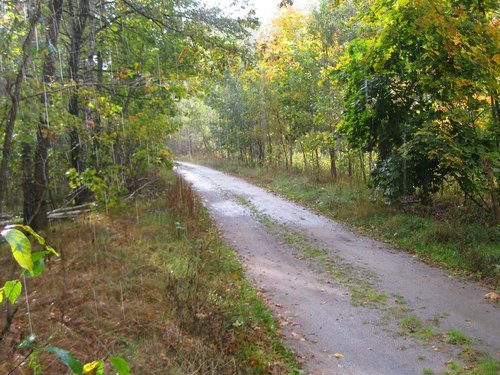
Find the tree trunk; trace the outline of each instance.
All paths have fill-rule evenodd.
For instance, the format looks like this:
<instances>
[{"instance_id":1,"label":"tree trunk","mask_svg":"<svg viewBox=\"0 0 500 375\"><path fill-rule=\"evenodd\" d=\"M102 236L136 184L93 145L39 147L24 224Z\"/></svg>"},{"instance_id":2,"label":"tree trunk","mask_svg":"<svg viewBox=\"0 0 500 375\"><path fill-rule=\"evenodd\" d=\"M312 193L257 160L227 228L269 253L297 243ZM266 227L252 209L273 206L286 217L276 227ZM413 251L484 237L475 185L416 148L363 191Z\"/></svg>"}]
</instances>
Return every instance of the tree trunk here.
<instances>
[{"instance_id":1,"label":"tree trunk","mask_svg":"<svg viewBox=\"0 0 500 375\"><path fill-rule=\"evenodd\" d=\"M23 182L23 223L26 225L30 225L30 220L33 216L34 201L33 197L34 187L33 177L32 154L32 148L29 142L23 142L22 147L22 160Z\"/></svg>"},{"instance_id":2,"label":"tree trunk","mask_svg":"<svg viewBox=\"0 0 500 375\"><path fill-rule=\"evenodd\" d=\"M45 229L48 225L47 210L48 182L48 150L49 146L48 125L46 121L41 120L41 122L38 127L37 136L37 141L35 154L34 171L34 187L33 192L34 196L32 202L34 206L32 212L32 216L29 217L28 224L35 230Z\"/></svg>"},{"instance_id":3,"label":"tree trunk","mask_svg":"<svg viewBox=\"0 0 500 375\"><path fill-rule=\"evenodd\" d=\"M79 64L81 52L83 34L85 30L87 21L89 14L89 0L79 0L77 9L75 9L74 0L69 0L68 5L69 14L71 18L70 25L70 32L69 69L69 78L76 83L76 87L69 100L68 112L75 117L76 122L71 125L69 133L70 145L71 146L70 157L71 166L79 173L85 170L85 167L82 156L82 146L79 131L81 121L80 117L79 98ZM88 189L82 189L83 191L76 195L75 202L78 205L84 203L89 195Z\"/></svg>"},{"instance_id":4,"label":"tree trunk","mask_svg":"<svg viewBox=\"0 0 500 375\"><path fill-rule=\"evenodd\" d=\"M485 171L488 178L488 183L490 191L491 203L492 209L495 219L495 224L500 223L500 198L498 194L499 187L498 186L498 182L495 175L492 165L493 165L492 161L486 156L481 156L481 163Z\"/></svg>"},{"instance_id":5,"label":"tree trunk","mask_svg":"<svg viewBox=\"0 0 500 375\"><path fill-rule=\"evenodd\" d=\"M8 172L8 163L10 156L15 123L17 115L26 68L30 60L30 51L37 24L41 14L39 1L34 1L34 9L29 22L29 28L28 33L22 47L22 58L21 63L14 85L14 91L11 95L11 104L10 111L8 112L2 151L2 160L0 164L0 211L2 213L3 203L7 190Z\"/></svg>"},{"instance_id":6,"label":"tree trunk","mask_svg":"<svg viewBox=\"0 0 500 375\"><path fill-rule=\"evenodd\" d=\"M359 154L360 162L360 166L362 174L364 184L366 185L367 181L367 178L365 168L365 163L364 156L362 151L360 151Z\"/></svg>"},{"instance_id":7,"label":"tree trunk","mask_svg":"<svg viewBox=\"0 0 500 375\"><path fill-rule=\"evenodd\" d=\"M303 160L304 167L304 171L306 171L308 169L308 165L307 158L303 142L299 142L299 144Z\"/></svg>"},{"instance_id":8,"label":"tree trunk","mask_svg":"<svg viewBox=\"0 0 500 375\"><path fill-rule=\"evenodd\" d=\"M353 164L352 155L349 151L348 156L348 175L350 183L352 184L353 174Z\"/></svg>"},{"instance_id":9,"label":"tree trunk","mask_svg":"<svg viewBox=\"0 0 500 375\"><path fill-rule=\"evenodd\" d=\"M265 147L264 140L263 142L260 138L258 142L259 158L259 165L262 166L264 165L265 161Z\"/></svg>"},{"instance_id":10,"label":"tree trunk","mask_svg":"<svg viewBox=\"0 0 500 375\"><path fill-rule=\"evenodd\" d=\"M335 181L336 183L338 176L337 172L336 159L336 154L335 145L331 145L329 148L330 162L330 175L334 183Z\"/></svg>"},{"instance_id":11,"label":"tree trunk","mask_svg":"<svg viewBox=\"0 0 500 375\"><path fill-rule=\"evenodd\" d=\"M268 128L267 132L267 136L269 151L268 149L269 160L269 164L272 165L273 165L273 160L274 162L273 155L273 146L271 134Z\"/></svg>"},{"instance_id":12,"label":"tree trunk","mask_svg":"<svg viewBox=\"0 0 500 375\"><path fill-rule=\"evenodd\" d=\"M49 96L46 91L46 85L54 81L56 76L56 49L58 44L59 30L59 25L62 14L62 0L52 0L49 5L51 12L50 21L47 30L46 40L48 44L54 47L45 55L43 67L43 78L42 82L44 90L44 94L41 101L44 109L43 114L41 115L37 130L37 141L35 153L34 170L34 192L32 215L28 220L29 224L36 230L44 229L48 226L47 209L47 202L49 185L48 150L50 146L50 130L48 114L49 100Z\"/></svg>"}]
</instances>

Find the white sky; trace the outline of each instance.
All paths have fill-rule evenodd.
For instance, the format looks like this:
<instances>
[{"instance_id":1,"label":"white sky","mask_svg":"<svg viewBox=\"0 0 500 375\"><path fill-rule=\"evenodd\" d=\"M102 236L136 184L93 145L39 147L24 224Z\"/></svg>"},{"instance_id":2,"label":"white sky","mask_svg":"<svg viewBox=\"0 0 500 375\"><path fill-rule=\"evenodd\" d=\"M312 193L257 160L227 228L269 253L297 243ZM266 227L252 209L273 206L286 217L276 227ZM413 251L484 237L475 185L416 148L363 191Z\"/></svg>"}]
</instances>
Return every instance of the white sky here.
<instances>
[{"instance_id":1,"label":"white sky","mask_svg":"<svg viewBox=\"0 0 500 375\"><path fill-rule=\"evenodd\" d=\"M263 25L267 24L278 12L278 5L280 2L280 0L240 0L240 3L246 4L248 5L253 4L257 15L261 21ZM200 0L210 6L218 6L222 9L228 9L233 2L233 0ZM317 3L317 0L294 0L293 8L303 9L307 9ZM234 9L237 10L236 6Z\"/></svg>"}]
</instances>

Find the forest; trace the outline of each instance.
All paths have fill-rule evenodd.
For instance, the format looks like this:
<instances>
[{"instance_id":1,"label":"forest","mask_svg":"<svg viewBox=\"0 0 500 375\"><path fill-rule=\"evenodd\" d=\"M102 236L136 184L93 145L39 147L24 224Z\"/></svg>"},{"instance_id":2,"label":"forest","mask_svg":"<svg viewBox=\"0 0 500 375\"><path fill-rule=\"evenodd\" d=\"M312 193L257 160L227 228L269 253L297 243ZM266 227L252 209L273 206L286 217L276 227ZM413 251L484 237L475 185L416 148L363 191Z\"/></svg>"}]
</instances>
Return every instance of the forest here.
<instances>
[{"instance_id":1,"label":"forest","mask_svg":"<svg viewBox=\"0 0 500 375\"><path fill-rule=\"evenodd\" d=\"M492 215L497 223L499 218L499 115L498 92L499 60L498 10L496 1L323 1L308 15L290 8L283 10L266 33L257 38L251 64L232 66L204 100L189 99L181 102L181 109L187 116L184 137L196 138L199 147L218 156L239 159L250 165L274 165L317 172L327 169L334 184L339 179L355 179L377 190L390 201L417 200L428 206L439 191L452 192Z\"/></svg>"},{"instance_id":2,"label":"forest","mask_svg":"<svg viewBox=\"0 0 500 375\"><path fill-rule=\"evenodd\" d=\"M279 14L268 25L261 25L253 7L244 1L234 1L236 15L198 0L2 0L0 10L0 227L16 221L44 249L43 256L57 256L61 244L72 244L71 256L64 255L51 282L40 281L36 288L55 294L54 320L69 328L73 323L66 316L109 316L110 327L94 326L91 318L80 325L102 333L85 347L82 331L65 343L63 330L45 334L43 341L58 335L63 346L94 360L102 350L121 353L136 370L148 373L148 357L126 358L134 345L160 359L157 370L174 367L181 373L213 373L282 373L301 373L291 353L281 345L272 319L245 279L232 253L223 246L189 187L169 173L178 157L221 166L225 163L250 178L264 170L268 180L270 175L294 174L275 190L371 234L381 225L368 218L370 211L384 212L377 220L408 213L416 214L380 238L411 252L428 252L426 261L465 271L498 289L500 254L500 106L499 101L500 49L499 12L497 0L319 0L307 11L295 8L292 0L275 1ZM163 293L160 283L173 293L162 302L170 306L168 326L179 340L165 346L161 338L149 347L128 340L142 330L153 336L163 328L154 296ZM17 309L7 305L7 285L13 291L12 258L0 258L6 320L0 341L15 327ZM93 206L86 221L50 224L51 210L86 207ZM111 324L132 312L140 316L118 342L111 333ZM323 203L322 193L329 188L352 197L357 207ZM33 350L26 356L10 353L5 372L34 358L33 370L44 350ZM98 281L86 306L71 289L82 287L80 278ZM66 351L49 350L76 373L103 373L101 362L75 372ZM203 292L205 281L221 295L225 289L235 299L226 304ZM423 227L440 248L421 238L395 238ZM147 314L135 302L123 303L129 295L140 295L151 305ZM177 246L178 257L155 251L168 241ZM75 279L65 284L72 257L82 260L75 268ZM241 315L254 324L251 328L233 323L226 332L228 317L239 323ZM432 232L420 218L436 220L441 226ZM111 357L114 370L126 374L119 357ZM139 294L147 271L151 294ZM33 272L16 259L26 276ZM158 212L155 206L166 207L168 214ZM133 269L144 261L144 272ZM40 232L54 248L32 231ZM92 272L83 264L96 264ZM177 348L184 356L172 357ZM308 186L296 182L306 177ZM136 254L128 260L127 249Z\"/></svg>"},{"instance_id":3,"label":"forest","mask_svg":"<svg viewBox=\"0 0 500 375\"><path fill-rule=\"evenodd\" d=\"M209 81L220 74L231 59L244 55L245 39L256 22L255 18L233 19L222 16L219 9L207 9L195 2L69 0L2 1L0 25L1 61L0 91L1 95L2 155L0 170L0 206L6 211L22 207L24 221L37 230L47 227L46 211L68 201L76 204L95 199L109 205L143 185L152 166L171 165L172 159L164 144L167 136L179 127L171 120L177 111L176 103L182 98L208 89Z\"/></svg>"},{"instance_id":4,"label":"forest","mask_svg":"<svg viewBox=\"0 0 500 375\"><path fill-rule=\"evenodd\" d=\"M171 164L172 157L163 144L170 134L176 132L192 146L222 157L237 158L251 165L272 165L316 171L327 169L333 182L344 178L360 180L392 201L415 199L428 206L437 192L450 191L486 211L497 223L500 217L499 190L498 11L496 1L322 1L309 15L282 4L282 12L265 33L256 34L257 20L251 11L246 18L228 18L218 9L205 9L195 2L103 1L5 1L2 6L1 44L2 156L0 168L0 205L8 209L22 206L25 222L36 228L45 228L47 209L65 200L80 204L93 196L108 205L140 187L151 165Z\"/></svg>"}]
</instances>

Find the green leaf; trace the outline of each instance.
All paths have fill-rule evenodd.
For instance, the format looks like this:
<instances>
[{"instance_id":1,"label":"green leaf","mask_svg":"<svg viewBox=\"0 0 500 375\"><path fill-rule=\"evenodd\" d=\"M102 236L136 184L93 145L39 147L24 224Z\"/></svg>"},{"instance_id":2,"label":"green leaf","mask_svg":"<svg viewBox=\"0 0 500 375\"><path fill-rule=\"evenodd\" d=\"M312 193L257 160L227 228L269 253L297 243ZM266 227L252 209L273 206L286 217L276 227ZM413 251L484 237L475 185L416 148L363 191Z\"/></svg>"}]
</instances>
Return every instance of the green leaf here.
<instances>
[{"instance_id":1,"label":"green leaf","mask_svg":"<svg viewBox=\"0 0 500 375\"><path fill-rule=\"evenodd\" d=\"M83 366L81 362L75 359L71 353L60 348L52 346L47 346L45 349L46 352L49 352L54 354L58 357L61 362L67 366L72 370L74 374L81 375L83 374Z\"/></svg>"},{"instance_id":2,"label":"green leaf","mask_svg":"<svg viewBox=\"0 0 500 375\"><path fill-rule=\"evenodd\" d=\"M12 281L7 281L4 286L3 291L4 294L9 300L12 304L17 300L21 293L22 289L22 285L20 281L18 280L14 280Z\"/></svg>"},{"instance_id":3,"label":"green leaf","mask_svg":"<svg viewBox=\"0 0 500 375\"><path fill-rule=\"evenodd\" d=\"M4 295L3 290L4 290L3 286L1 289L0 287L0 303L2 303Z\"/></svg>"},{"instance_id":4,"label":"green leaf","mask_svg":"<svg viewBox=\"0 0 500 375\"><path fill-rule=\"evenodd\" d=\"M22 229L31 234L38 242L40 244L48 251L51 252L57 256L59 256L59 255L55 250L55 249L48 245L43 237L38 234L29 226L25 225L16 224L14 225L10 225L6 227L6 229L10 229L17 228Z\"/></svg>"},{"instance_id":5,"label":"green leaf","mask_svg":"<svg viewBox=\"0 0 500 375\"><path fill-rule=\"evenodd\" d=\"M36 277L40 275L44 269L45 267L44 256L48 254L50 252L48 251L41 251L33 253L32 252L33 270L33 274L30 274L26 269L24 272L24 276L28 278L29 277Z\"/></svg>"},{"instance_id":6,"label":"green leaf","mask_svg":"<svg viewBox=\"0 0 500 375\"><path fill-rule=\"evenodd\" d=\"M21 343L17 345L17 348L22 349L30 348L35 342L36 338L36 336L35 334L31 334L31 335L24 339Z\"/></svg>"},{"instance_id":7,"label":"green leaf","mask_svg":"<svg viewBox=\"0 0 500 375\"><path fill-rule=\"evenodd\" d=\"M21 267L28 270L33 275L33 264L31 256L31 244L26 236L22 232L18 230L13 228L8 227L0 233L6 240L10 244L12 251L13 257Z\"/></svg>"},{"instance_id":8,"label":"green leaf","mask_svg":"<svg viewBox=\"0 0 500 375\"><path fill-rule=\"evenodd\" d=\"M120 357L111 357L109 361L113 367L118 373L120 375L130 375L130 369L127 362L122 358Z\"/></svg>"}]
</instances>

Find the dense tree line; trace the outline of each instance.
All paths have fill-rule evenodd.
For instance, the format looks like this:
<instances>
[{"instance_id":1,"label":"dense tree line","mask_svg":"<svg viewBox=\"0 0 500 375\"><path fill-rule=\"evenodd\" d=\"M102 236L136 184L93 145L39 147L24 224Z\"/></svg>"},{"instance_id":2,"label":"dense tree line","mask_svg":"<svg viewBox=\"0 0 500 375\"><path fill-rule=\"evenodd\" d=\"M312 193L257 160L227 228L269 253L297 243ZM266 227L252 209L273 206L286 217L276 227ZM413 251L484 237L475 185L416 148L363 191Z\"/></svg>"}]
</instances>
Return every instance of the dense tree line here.
<instances>
[{"instance_id":1,"label":"dense tree line","mask_svg":"<svg viewBox=\"0 0 500 375\"><path fill-rule=\"evenodd\" d=\"M238 19L226 17L220 9L205 7L195 0L165 1L119 0L5 0L0 7L0 119L1 150L0 173L0 210L22 208L25 222L38 229L47 226L46 212L51 206L65 201L77 203L96 198L108 204L143 185L150 166L171 163L171 158L164 146L166 136L179 127L173 119L178 111L177 103L194 87L200 90L199 77L217 77L230 56L243 56L248 31L257 24L251 13L246 17Z\"/></svg>"},{"instance_id":2,"label":"dense tree line","mask_svg":"<svg viewBox=\"0 0 500 375\"><path fill-rule=\"evenodd\" d=\"M252 164L278 165L319 171L328 169L332 179L348 178L371 184L392 200L412 196L429 205L435 193L445 188L457 190L468 200L490 211L499 219L500 132L498 95L499 53L498 9L496 1L410 0L322 0L309 15L285 6L266 36L260 37L254 47L254 63L250 65L237 64L232 66L207 98L206 103L216 110L218 119L205 124L205 131L212 137L212 145L205 147L226 157L238 158Z\"/></svg>"}]
</instances>

